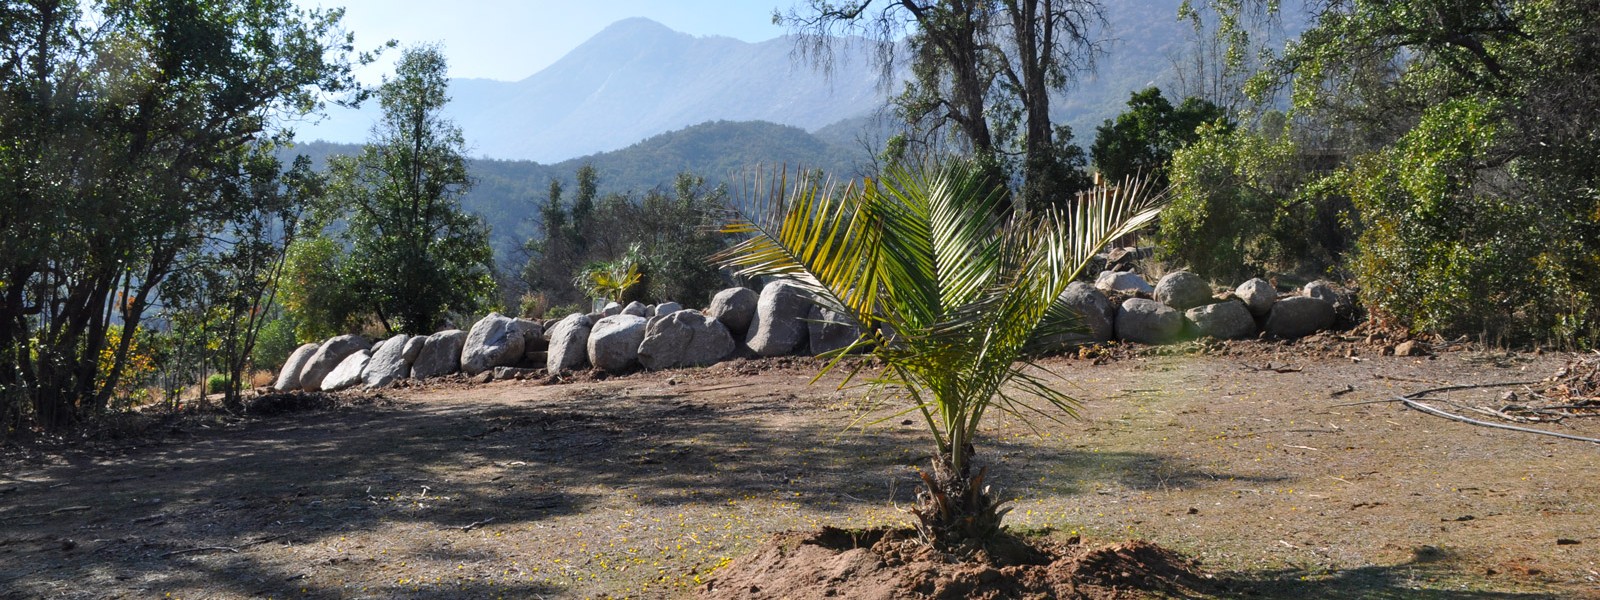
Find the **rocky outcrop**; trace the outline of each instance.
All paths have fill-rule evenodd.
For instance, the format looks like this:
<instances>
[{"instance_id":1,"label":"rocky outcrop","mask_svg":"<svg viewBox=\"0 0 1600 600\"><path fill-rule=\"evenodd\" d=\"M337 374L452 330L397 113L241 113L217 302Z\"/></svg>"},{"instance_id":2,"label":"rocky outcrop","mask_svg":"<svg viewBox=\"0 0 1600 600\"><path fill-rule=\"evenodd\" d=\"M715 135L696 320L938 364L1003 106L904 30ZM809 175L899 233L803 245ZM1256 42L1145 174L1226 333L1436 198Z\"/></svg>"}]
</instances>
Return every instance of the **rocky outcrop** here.
<instances>
[{"instance_id":1,"label":"rocky outcrop","mask_svg":"<svg viewBox=\"0 0 1600 600\"><path fill-rule=\"evenodd\" d=\"M611 373L622 373L635 367L638 363L639 346L644 341L647 320L642 316L625 313L603 318L593 325L587 339L587 354L589 362L595 367Z\"/></svg>"},{"instance_id":2,"label":"rocky outcrop","mask_svg":"<svg viewBox=\"0 0 1600 600\"><path fill-rule=\"evenodd\" d=\"M302 345L292 352L281 369L278 377L273 386L274 391L287 392L302 389L301 375L319 347L318 343L309 343Z\"/></svg>"},{"instance_id":3,"label":"rocky outcrop","mask_svg":"<svg viewBox=\"0 0 1600 600\"><path fill-rule=\"evenodd\" d=\"M725 325L716 318L693 311L678 311L649 320L644 338L639 347L638 360L646 369L655 370L669 368L713 365L732 354L736 345L733 337Z\"/></svg>"}]
</instances>

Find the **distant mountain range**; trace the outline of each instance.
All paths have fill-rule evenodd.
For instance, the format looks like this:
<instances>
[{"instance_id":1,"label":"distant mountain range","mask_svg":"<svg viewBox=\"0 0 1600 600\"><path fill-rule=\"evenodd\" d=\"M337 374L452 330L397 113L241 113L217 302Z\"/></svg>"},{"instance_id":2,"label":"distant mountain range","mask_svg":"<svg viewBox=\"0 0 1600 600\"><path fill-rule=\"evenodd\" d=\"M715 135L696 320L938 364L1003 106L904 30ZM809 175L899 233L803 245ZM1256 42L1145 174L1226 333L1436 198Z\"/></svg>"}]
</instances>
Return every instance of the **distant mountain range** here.
<instances>
[{"instance_id":1,"label":"distant mountain range","mask_svg":"<svg viewBox=\"0 0 1600 600\"><path fill-rule=\"evenodd\" d=\"M831 72L825 73L798 58L792 36L752 44L727 37L695 37L640 17L614 23L548 67L519 82L459 78L451 82L452 101L445 113L463 129L472 156L552 163L594 153L621 149L652 136L713 120L762 121L801 128L836 141L851 140L901 83L883 80L872 59L873 47L858 38L839 42ZM1086 146L1092 141L1095 125L1120 113L1131 92L1156 84L1169 89L1174 68L1194 33L1175 17L1181 0L1105 0L1110 27L1102 33L1108 41L1094 73L1085 74L1053 102L1053 120L1073 127L1076 143ZM378 115L375 100L359 110L333 109L322 122L297 125L297 139L363 143ZM879 126L869 133L882 138Z\"/></svg>"}]
</instances>

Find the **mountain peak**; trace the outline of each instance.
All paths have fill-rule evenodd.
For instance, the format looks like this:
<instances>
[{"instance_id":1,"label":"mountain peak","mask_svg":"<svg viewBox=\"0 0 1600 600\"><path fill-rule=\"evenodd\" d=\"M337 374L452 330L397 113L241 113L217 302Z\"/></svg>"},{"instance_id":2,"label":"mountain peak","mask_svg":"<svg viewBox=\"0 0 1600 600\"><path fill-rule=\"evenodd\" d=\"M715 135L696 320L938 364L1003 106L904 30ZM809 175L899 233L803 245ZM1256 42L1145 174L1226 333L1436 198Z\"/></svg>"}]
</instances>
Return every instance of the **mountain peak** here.
<instances>
[{"instance_id":1,"label":"mountain peak","mask_svg":"<svg viewBox=\"0 0 1600 600\"><path fill-rule=\"evenodd\" d=\"M676 31L665 25L645 17L631 17L617 21L606 27L593 37L590 41L601 39L622 38L624 39L639 36L688 35Z\"/></svg>"}]
</instances>

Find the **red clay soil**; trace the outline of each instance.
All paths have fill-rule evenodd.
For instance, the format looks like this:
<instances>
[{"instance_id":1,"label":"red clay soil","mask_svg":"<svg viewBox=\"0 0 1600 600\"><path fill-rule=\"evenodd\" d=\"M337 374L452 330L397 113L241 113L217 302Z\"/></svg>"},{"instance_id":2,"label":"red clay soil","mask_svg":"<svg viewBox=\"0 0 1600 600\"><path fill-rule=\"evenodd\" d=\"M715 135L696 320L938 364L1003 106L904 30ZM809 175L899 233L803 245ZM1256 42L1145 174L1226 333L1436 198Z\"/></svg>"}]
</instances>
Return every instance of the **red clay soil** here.
<instances>
[{"instance_id":1,"label":"red clay soil","mask_svg":"<svg viewBox=\"0 0 1600 600\"><path fill-rule=\"evenodd\" d=\"M852 598L878 600L923 598L942 600L1017 598L1103 600L1175 596L1190 597L1215 587L1193 562L1150 542L1136 541L1092 547L1078 542L1076 536L1062 543L1046 537L1012 538L1001 547L963 560L918 542L914 531L906 529L847 530L825 527L819 531L778 533L761 546L717 573L700 591L706 599L768 599Z\"/></svg>"}]
</instances>

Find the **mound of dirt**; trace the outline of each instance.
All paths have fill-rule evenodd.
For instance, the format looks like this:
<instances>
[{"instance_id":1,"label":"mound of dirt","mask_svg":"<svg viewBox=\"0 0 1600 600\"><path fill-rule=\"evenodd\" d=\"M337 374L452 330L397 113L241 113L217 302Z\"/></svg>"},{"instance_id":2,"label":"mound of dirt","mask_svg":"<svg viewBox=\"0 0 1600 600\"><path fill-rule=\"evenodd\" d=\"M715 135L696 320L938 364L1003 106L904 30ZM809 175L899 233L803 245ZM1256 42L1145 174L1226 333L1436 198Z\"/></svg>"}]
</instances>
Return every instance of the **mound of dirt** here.
<instances>
[{"instance_id":1,"label":"mound of dirt","mask_svg":"<svg viewBox=\"0 0 1600 600\"><path fill-rule=\"evenodd\" d=\"M961 599L1044 598L1099 600L1193 595L1212 586L1195 563L1153 543L1138 541L1091 547L1072 539L1066 544L1043 538L1013 540L964 561L917 542L915 532L908 529L845 530L827 527L815 532L789 532L777 534L756 550L722 568L700 591L706 599L761 598Z\"/></svg>"}]
</instances>

